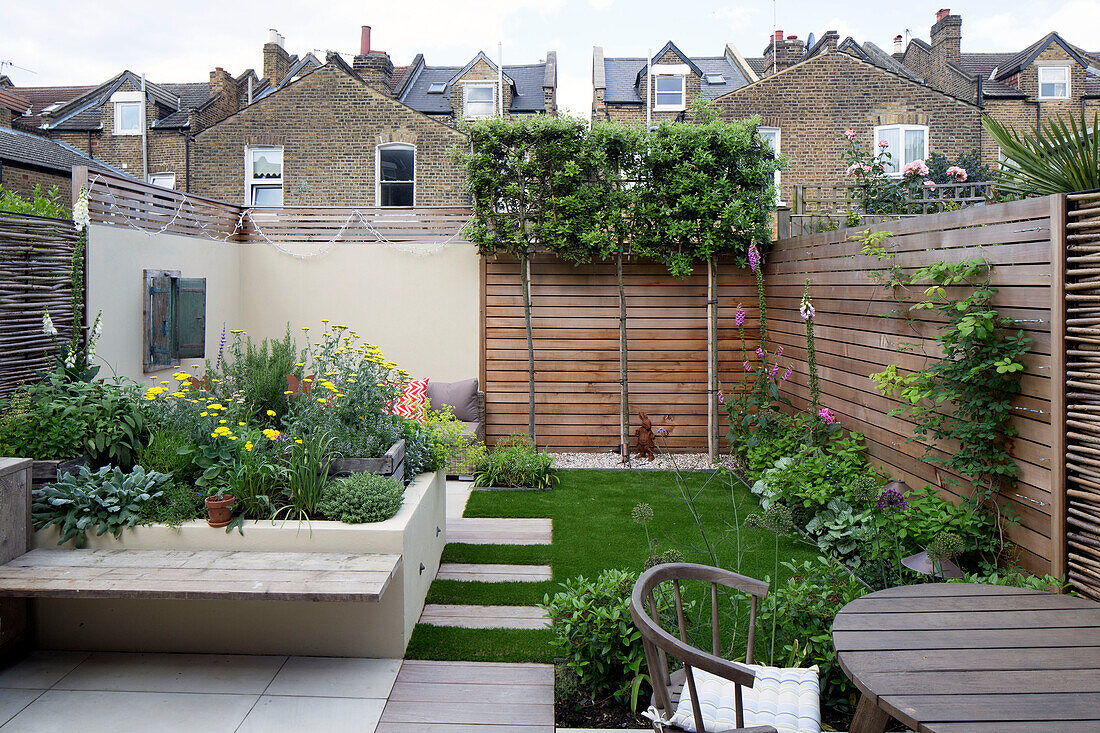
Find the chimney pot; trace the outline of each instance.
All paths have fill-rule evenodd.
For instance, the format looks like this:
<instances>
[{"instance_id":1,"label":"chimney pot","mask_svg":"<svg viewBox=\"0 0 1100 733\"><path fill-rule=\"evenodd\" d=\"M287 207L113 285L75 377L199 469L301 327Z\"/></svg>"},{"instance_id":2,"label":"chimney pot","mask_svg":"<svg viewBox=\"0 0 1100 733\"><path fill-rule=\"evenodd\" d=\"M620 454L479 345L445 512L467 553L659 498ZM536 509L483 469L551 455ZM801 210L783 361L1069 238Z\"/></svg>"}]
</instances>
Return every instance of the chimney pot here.
<instances>
[{"instance_id":1,"label":"chimney pot","mask_svg":"<svg viewBox=\"0 0 1100 733\"><path fill-rule=\"evenodd\" d=\"M903 38L901 34L895 36L893 41L894 47L894 53L901 53L904 51L903 44Z\"/></svg>"},{"instance_id":2,"label":"chimney pot","mask_svg":"<svg viewBox=\"0 0 1100 733\"><path fill-rule=\"evenodd\" d=\"M269 29L269 43L273 43L277 45L282 46L283 39L276 29Z\"/></svg>"},{"instance_id":3,"label":"chimney pot","mask_svg":"<svg viewBox=\"0 0 1100 733\"><path fill-rule=\"evenodd\" d=\"M789 35L785 38L787 38L787 40L797 40L797 35Z\"/></svg>"},{"instance_id":4,"label":"chimney pot","mask_svg":"<svg viewBox=\"0 0 1100 733\"><path fill-rule=\"evenodd\" d=\"M363 25L361 29L361 34L360 55L367 55L371 50L371 27L368 25Z\"/></svg>"},{"instance_id":5,"label":"chimney pot","mask_svg":"<svg viewBox=\"0 0 1100 733\"><path fill-rule=\"evenodd\" d=\"M773 37L772 41L779 41L783 40L784 35L782 30L776 30Z\"/></svg>"},{"instance_id":6,"label":"chimney pot","mask_svg":"<svg viewBox=\"0 0 1100 733\"><path fill-rule=\"evenodd\" d=\"M945 8L939 10L936 15L936 21L938 22L950 14L950 9Z\"/></svg>"}]
</instances>

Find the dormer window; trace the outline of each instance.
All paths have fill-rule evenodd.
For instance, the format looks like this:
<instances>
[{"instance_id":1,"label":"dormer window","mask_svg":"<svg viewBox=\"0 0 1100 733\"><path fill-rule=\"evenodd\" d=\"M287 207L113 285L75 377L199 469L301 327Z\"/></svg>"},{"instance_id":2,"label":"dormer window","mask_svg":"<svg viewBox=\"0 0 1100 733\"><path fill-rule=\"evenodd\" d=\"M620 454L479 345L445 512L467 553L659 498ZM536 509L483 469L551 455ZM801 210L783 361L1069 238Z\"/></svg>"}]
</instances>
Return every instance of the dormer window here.
<instances>
[{"instance_id":1,"label":"dormer window","mask_svg":"<svg viewBox=\"0 0 1100 733\"><path fill-rule=\"evenodd\" d=\"M468 119L476 119L492 117L496 111L496 83L469 83L464 85L464 116Z\"/></svg>"},{"instance_id":2,"label":"dormer window","mask_svg":"<svg viewBox=\"0 0 1100 733\"><path fill-rule=\"evenodd\" d=\"M1038 66L1039 100L1063 100L1070 98L1070 66Z\"/></svg>"},{"instance_id":3,"label":"dormer window","mask_svg":"<svg viewBox=\"0 0 1100 733\"><path fill-rule=\"evenodd\" d=\"M653 110L658 111L683 111L686 107L686 81L687 67L675 65L659 65L653 67L654 85Z\"/></svg>"},{"instance_id":4,"label":"dormer window","mask_svg":"<svg viewBox=\"0 0 1100 733\"><path fill-rule=\"evenodd\" d=\"M143 96L140 91L121 91L113 94L111 98L113 109L113 122L112 126L114 135L141 135L144 119L144 105Z\"/></svg>"}]
</instances>

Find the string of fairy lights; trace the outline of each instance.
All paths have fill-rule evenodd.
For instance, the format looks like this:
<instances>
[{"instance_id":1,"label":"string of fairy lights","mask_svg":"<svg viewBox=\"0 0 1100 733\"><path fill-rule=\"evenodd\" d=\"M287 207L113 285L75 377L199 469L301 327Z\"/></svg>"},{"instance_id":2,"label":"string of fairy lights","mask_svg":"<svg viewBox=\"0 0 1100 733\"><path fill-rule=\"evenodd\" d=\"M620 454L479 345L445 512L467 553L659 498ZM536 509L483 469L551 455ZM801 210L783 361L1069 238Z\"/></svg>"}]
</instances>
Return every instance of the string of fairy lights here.
<instances>
[{"instance_id":1,"label":"string of fairy lights","mask_svg":"<svg viewBox=\"0 0 1100 733\"><path fill-rule=\"evenodd\" d=\"M105 177L97 174L90 178L80 194L85 200L74 207L74 220L78 208L82 203L84 215L90 223L90 216L87 212L87 198L92 190L96 188L97 200L107 206L109 213L100 222L116 223L120 221L125 225L150 237L166 233L174 233L172 229L188 209L193 215L189 221L189 227L198 229L198 234L209 240L229 244L246 245L255 241L243 242L231 240L235 235L244 234L258 238L282 254L298 259L309 259L326 255L342 242L364 243L359 240L345 239L349 234L361 230L374 239L365 244L377 245L420 257L439 253L454 245L468 243L461 236L471 221L468 217L446 238L437 240L393 241L375 226L370 217L357 209L353 209L336 231L334 235L325 241L303 240L294 244L311 246L309 251L299 251L285 245L289 243L270 238L262 226L271 220L271 214L249 208L242 210L232 230L224 233L210 231L211 222L203 220L195 203L186 193L177 193L181 198L171 217L161 227L153 228L146 222L136 222L130 214L130 207L122 205Z\"/></svg>"}]
</instances>

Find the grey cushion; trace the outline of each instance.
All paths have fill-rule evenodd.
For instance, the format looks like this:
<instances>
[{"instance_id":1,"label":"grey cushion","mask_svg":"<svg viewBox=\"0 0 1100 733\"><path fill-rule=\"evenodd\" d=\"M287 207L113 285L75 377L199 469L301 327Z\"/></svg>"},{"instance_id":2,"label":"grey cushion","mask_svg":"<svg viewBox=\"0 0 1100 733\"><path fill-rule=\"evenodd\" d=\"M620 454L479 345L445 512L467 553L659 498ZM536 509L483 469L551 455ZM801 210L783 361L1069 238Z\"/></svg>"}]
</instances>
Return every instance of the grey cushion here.
<instances>
[{"instance_id":1,"label":"grey cushion","mask_svg":"<svg viewBox=\"0 0 1100 733\"><path fill-rule=\"evenodd\" d=\"M467 422L476 422L480 420L478 400L478 382L476 378L449 383L436 382L429 380L427 391L427 396L431 403L432 409L440 410L443 405L450 405L453 409L455 417L460 421Z\"/></svg>"},{"instance_id":2,"label":"grey cushion","mask_svg":"<svg viewBox=\"0 0 1100 733\"><path fill-rule=\"evenodd\" d=\"M483 441L484 437L483 428L481 422L464 422L463 434L467 436L475 438L478 441Z\"/></svg>"}]
</instances>

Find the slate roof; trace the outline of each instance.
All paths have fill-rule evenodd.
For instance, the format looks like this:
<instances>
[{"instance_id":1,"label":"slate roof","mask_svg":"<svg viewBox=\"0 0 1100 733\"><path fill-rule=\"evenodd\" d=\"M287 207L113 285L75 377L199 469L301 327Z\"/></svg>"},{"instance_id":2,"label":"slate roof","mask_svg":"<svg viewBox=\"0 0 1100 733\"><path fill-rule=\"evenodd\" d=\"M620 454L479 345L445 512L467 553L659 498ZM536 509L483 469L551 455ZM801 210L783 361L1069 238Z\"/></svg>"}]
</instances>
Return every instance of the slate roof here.
<instances>
[{"instance_id":1,"label":"slate roof","mask_svg":"<svg viewBox=\"0 0 1100 733\"><path fill-rule=\"evenodd\" d=\"M604 58L605 81L606 85L605 102L616 104L643 104L643 92L638 80L644 79L646 63L645 57L625 58ZM713 99L741 88L749 83L738 68L729 62L725 56L699 57L684 57L702 72L700 87L700 97L704 99ZM721 75L725 81L721 84L711 84L706 81L707 75ZM745 59L756 72L760 73L753 59ZM664 48L654 58L664 55Z\"/></svg>"},{"instance_id":2,"label":"slate roof","mask_svg":"<svg viewBox=\"0 0 1100 733\"><path fill-rule=\"evenodd\" d=\"M398 100L415 110L427 114L452 114L449 82L466 66L431 66L425 65L412 72L414 76ZM546 73L546 63L522 65L503 65L504 75L514 83L514 93L509 111L515 113L545 112L545 100L543 85ZM443 93L427 93L432 83L448 84Z\"/></svg>"},{"instance_id":3,"label":"slate roof","mask_svg":"<svg viewBox=\"0 0 1100 733\"><path fill-rule=\"evenodd\" d=\"M95 87L88 86L52 86L50 87L13 87L8 90L16 93L28 99L31 105L31 113L13 121L13 125L26 129L38 128L43 123L40 114L43 109L55 103L63 104L90 91Z\"/></svg>"},{"instance_id":4,"label":"slate roof","mask_svg":"<svg viewBox=\"0 0 1100 733\"><path fill-rule=\"evenodd\" d=\"M66 175L70 174L73 166L87 166L94 170L110 172L119 175L129 176L123 172L105 164L66 144L30 133L12 129L0 128L0 160L13 162L53 170Z\"/></svg>"}]
</instances>

